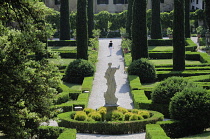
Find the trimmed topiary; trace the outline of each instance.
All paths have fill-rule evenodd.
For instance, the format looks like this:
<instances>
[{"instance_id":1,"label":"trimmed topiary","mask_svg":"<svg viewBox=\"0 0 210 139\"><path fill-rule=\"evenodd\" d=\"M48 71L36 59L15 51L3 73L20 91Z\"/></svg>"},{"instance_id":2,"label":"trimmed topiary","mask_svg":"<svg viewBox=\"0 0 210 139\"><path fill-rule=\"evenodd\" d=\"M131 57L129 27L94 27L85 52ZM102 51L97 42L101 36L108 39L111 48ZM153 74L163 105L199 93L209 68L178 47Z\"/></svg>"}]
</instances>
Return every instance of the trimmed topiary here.
<instances>
[{"instance_id":1,"label":"trimmed topiary","mask_svg":"<svg viewBox=\"0 0 210 139\"><path fill-rule=\"evenodd\" d=\"M170 77L162 81L156 86L155 86L151 95L151 98L153 103L164 104L168 104L170 103L170 99L174 96L175 93L182 91L185 87L189 87L196 86L196 84L187 80L182 77L178 77L172 76L174 77Z\"/></svg>"},{"instance_id":2,"label":"trimmed topiary","mask_svg":"<svg viewBox=\"0 0 210 139\"><path fill-rule=\"evenodd\" d=\"M90 117L94 120L97 121L101 121L102 117L100 113L95 111L91 112L88 114L88 117Z\"/></svg>"},{"instance_id":3,"label":"trimmed topiary","mask_svg":"<svg viewBox=\"0 0 210 139\"><path fill-rule=\"evenodd\" d=\"M154 82L157 76L156 73L155 66L150 62L149 61L149 60L145 58L141 58L141 59L136 60L131 63L128 68L128 74L131 75L136 75L140 77L141 84L142 83L149 83Z\"/></svg>"},{"instance_id":4,"label":"trimmed topiary","mask_svg":"<svg viewBox=\"0 0 210 139\"><path fill-rule=\"evenodd\" d=\"M85 112L83 111L77 111L74 117L74 120L82 121L86 121L88 117L87 116Z\"/></svg>"},{"instance_id":5,"label":"trimmed topiary","mask_svg":"<svg viewBox=\"0 0 210 139\"><path fill-rule=\"evenodd\" d=\"M124 120L124 116L122 112L117 110L116 110L112 111L112 113L111 120L114 121L123 121Z\"/></svg>"},{"instance_id":6,"label":"trimmed topiary","mask_svg":"<svg viewBox=\"0 0 210 139\"><path fill-rule=\"evenodd\" d=\"M128 112L128 110L122 107L117 107L117 110L123 113L124 114Z\"/></svg>"},{"instance_id":7,"label":"trimmed topiary","mask_svg":"<svg viewBox=\"0 0 210 139\"><path fill-rule=\"evenodd\" d=\"M87 115L92 112L94 112L96 111L90 108L84 108L83 111L86 112Z\"/></svg>"},{"instance_id":8,"label":"trimmed topiary","mask_svg":"<svg viewBox=\"0 0 210 139\"><path fill-rule=\"evenodd\" d=\"M150 113L147 111L141 110L137 113L143 117L143 119L146 119L150 117Z\"/></svg>"},{"instance_id":9,"label":"trimmed topiary","mask_svg":"<svg viewBox=\"0 0 210 139\"><path fill-rule=\"evenodd\" d=\"M64 80L67 82L72 83L76 83L81 84L83 82L84 78L84 77L93 76L94 72L94 68L93 64L86 60L80 59L76 59L78 60L75 60L69 64L66 70Z\"/></svg>"},{"instance_id":10,"label":"trimmed topiary","mask_svg":"<svg viewBox=\"0 0 210 139\"><path fill-rule=\"evenodd\" d=\"M180 92L175 94L175 95L171 100L169 107L169 109L171 117L172 118L176 120L180 120L183 124L183 126L190 128L189 134L193 134L202 132L204 129L210 126L210 93L206 90L201 87L197 86L198 87L189 87Z\"/></svg>"}]
</instances>

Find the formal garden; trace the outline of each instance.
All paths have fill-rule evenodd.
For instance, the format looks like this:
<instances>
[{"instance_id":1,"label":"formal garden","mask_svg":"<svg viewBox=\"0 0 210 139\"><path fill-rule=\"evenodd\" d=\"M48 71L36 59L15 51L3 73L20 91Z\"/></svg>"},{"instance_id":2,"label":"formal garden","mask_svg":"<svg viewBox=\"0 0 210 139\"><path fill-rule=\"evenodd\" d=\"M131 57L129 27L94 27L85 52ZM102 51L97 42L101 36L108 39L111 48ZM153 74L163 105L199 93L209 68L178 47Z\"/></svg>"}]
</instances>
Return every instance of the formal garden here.
<instances>
[{"instance_id":1,"label":"formal garden","mask_svg":"<svg viewBox=\"0 0 210 139\"><path fill-rule=\"evenodd\" d=\"M209 49L206 45L205 33L210 24L209 17L209 7L206 6L206 11L198 10L194 12L185 11L183 3L190 4L183 0L174 0L174 11L161 13L157 12L159 9L146 10L146 0L135 1L129 5L128 10L118 14L112 14L104 11L94 15L95 22L93 20L93 12L91 17L91 6L88 7L88 13L86 13L86 5L93 1L82 0L78 5L78 13L68 13L68 0L61 1L61 11L57 12L48 8L41 2L36 1L32 2L12 2L8 0L0 3L2 7L0 11L0 48L0 63L1 67L0 84L0 101L0 135L4 133L6 136L1 138L22 138L61 139L70 138L75 139L77 133L106 134L128 134L146 132L146 139L152 139L159 138L163 139L174 138L183 138L190 135L209 138L210 116L210 56L206 53L197 52L197 46L189 37L200 33L199 41L200 47L205 51ZM130 91L134 105L134 109L127 109L120 107L113 111L109 111L104 107L94 110L87 107L89 99L92 89L98 54L99 44L99 37L122 37L122 51L124 51L124 55L126 70L130 87ZM53 119L58 122L59 127L47 126L40 126L41 123L50 121L48 120ZM206 25L200 27L197 23L198 20L206 20ZM163 39L162 36L172 35L173 39ZM59 40L50 40L54 37L59 37ZM206 5L210 5L209 1L205 0ZM171 119L163 122L164 118ZM154 1L153 5L158 5ZM125 22L126 21L131 21L134 23ZM92 27L94 22L95 28ZM189 21L187 25L187 18Z\"/></svg>"}]
</instances>

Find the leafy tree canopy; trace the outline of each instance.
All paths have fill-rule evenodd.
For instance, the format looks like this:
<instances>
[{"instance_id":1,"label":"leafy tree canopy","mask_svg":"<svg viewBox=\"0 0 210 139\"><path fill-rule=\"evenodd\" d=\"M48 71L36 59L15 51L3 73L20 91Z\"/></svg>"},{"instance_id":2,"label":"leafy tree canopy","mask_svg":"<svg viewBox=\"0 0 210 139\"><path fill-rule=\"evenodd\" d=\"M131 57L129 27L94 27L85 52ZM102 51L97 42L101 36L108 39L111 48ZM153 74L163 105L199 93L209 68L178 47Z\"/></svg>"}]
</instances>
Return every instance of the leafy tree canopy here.
<instances>
[{"instance_id":1,"label":"leafy tree canopy","mask_svg":"<svg viewBox=\"0 0 210 139\"><path fill-rule=\"evenodd\" d=\"M38 51L46 52L43 41L53 33L51 27L45 23L44 18L48 13L49 9L45 7L42 2L34 1L22 1L4 0L0 2L1 9L0 10L0 60L0 124L0 129L11 138L29 138L36 134L39 123L45 118L50 117L50 106L52 103L52 99L55 93L57 93L56 89L60 81L60 75L57 68L47 60L43 59L40 61L35 61L32 56Z\"/></svg>"}]
</instances>

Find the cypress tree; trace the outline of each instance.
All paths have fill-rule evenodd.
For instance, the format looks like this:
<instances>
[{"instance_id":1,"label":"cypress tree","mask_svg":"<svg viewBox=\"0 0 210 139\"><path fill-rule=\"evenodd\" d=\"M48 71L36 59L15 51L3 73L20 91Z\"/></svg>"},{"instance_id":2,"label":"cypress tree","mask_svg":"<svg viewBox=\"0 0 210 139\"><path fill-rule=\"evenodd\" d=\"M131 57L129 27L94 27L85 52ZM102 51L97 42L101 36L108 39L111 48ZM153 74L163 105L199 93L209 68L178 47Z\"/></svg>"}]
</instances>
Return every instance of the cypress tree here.
<instances>
[{"instance_id":1,"label":"cypress tree","mask_svg":"<svg viewBox=\"0 0 210 139\"><path fill-rule=\"evenodd\" d=\"M128 6L127 15L126 28L126 33L128 33L130 39L131 39L131 35L132 37L131 32L132 17L133 1L134 0L128 0Z\"/></svg>"},{"instance_id":2,"label":"cypress tree","mask_svg":"<svg viewBox=\"0 0 210 139\"><path fill-rule=\"evenodd\" d=\"M132 61L142 58L148 58L148 49L147 34L146 17L146 8L147 0L134 0L133 7L133 14L132 19L133 17L132 26L132 53L131 51L132 57Z\"/></svg>"},{"instance_id":3,"label":"cypress tree","mask_svg":"<svg viewBox=\"0 0 210 139\"><path fill-rule=\"evenodd\" d=\"M70 38L70 21L69 6L69 0L61 0L60 13L60 40L69 40Z\"/></svg>"},{"instance_id":4,"label":"cypress tree","mask_svg":"<svg viewBox=\"0 0 210 139\"><path fill-rule=\"evenodd\" d=\"M161 29L160 16L160 0L152 0L152 16L151 31L151 39L162 39Z\"/></svg>"},{"instance_id":5,"label":"cypress tree","mask_svg":"<svg viewBox=\"0 0 210 139\"><path fill-rule=\"evenodd\" d=\"M209 30L210 28L210 0L205 0L205 13L206 23Z\"/></svg>"},{"instance_id":6,"label":"cypress tree","mask_svg":"<svg viewBox=\"0 0 210 139\"><path fill-rule=\"evenodd\" d=\"M190 32L190 0L185 0L185 38L190 38L191 37Z\"/></svg>"},{"instance_id":7,"label":"cypress tree","mask_svg":"<svg viewBox=\"0 0 210 139\"><path fill-rule=\"evenodd\" d=\"M174 12L173 29L173 70L180 71L184 70L185 68L185 46L184 23L184 0L174 0Z\"/></svg>"},{"instance_id":8,"label":"cypress tree","mask_svg":"<svg viewBox=\"0 0 210 139\"><path fill-rule=\"evenodd\" d=\"M77 31L76 35L77 49L77 59L83 59L87 60L88 58L88 53L87 55L88 47L88 34L87 29L88 31L87 22L87 0L77 0L77 10L76 27L76 33Z\"/></svg>"},{"instance_id":9,"label":"cypress tree","mask_svg":"<svg viewBox=\"0 0 210 139\"><path fill-rule=\"evenodd\" d=\"M87 12L88 18L88 37L91 38L93 37L92 31L94 28L94 21L93 6L93 0L88 0L88 8Z\"/></svg>"}]
</instances>

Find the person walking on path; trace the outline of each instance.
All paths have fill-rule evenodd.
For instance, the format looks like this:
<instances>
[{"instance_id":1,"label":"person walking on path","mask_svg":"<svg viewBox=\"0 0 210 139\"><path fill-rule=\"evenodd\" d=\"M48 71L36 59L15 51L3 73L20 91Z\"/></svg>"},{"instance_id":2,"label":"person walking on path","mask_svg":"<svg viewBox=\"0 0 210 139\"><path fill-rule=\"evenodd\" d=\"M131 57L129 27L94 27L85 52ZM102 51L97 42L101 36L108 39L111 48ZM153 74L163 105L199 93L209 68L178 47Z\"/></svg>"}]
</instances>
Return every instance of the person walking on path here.
<instances>
[{"instance_id":1,"label":"person walking on path","mask_svg":"<svg viewBox=\"0 0 210 139\"><path fill-rule=\"evenodd\" d=\"M108 45L110 53L110 57L112 54L112 49L114 49L112 41L110 41L109 45Z\"/></svg>"}]
</instances>

